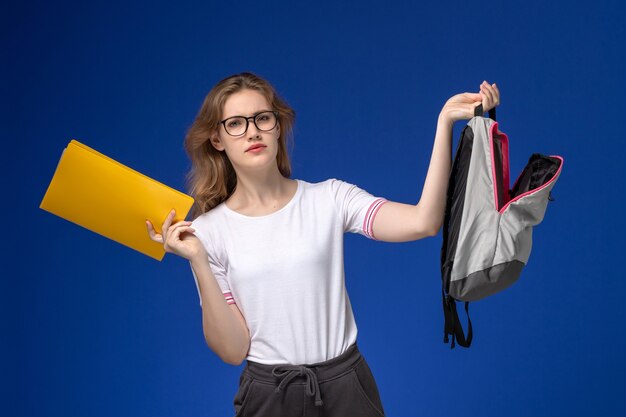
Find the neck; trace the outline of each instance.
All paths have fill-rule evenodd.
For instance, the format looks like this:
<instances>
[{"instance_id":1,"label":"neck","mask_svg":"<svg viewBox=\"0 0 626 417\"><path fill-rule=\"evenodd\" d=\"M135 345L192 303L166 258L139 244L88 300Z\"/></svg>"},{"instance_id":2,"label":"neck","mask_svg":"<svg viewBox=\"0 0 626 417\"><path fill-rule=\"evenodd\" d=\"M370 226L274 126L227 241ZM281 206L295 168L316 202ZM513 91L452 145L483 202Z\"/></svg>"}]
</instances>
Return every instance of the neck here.
<instances>
[{"instance_id":1,"label":"neck","mask_svg":"<svg viewBox=\"0 0 626 417\"><path fill-rule=\"evenodd\" d=\"M277 166L275 164L273 169L265 171L249 172L237 172L237 185L235 190L229 199L229 207L233 206L238 207L246 207L271 206L288 195L292 187L293 180L283 177L280 173Z\"/></svg>"}]
</instances>

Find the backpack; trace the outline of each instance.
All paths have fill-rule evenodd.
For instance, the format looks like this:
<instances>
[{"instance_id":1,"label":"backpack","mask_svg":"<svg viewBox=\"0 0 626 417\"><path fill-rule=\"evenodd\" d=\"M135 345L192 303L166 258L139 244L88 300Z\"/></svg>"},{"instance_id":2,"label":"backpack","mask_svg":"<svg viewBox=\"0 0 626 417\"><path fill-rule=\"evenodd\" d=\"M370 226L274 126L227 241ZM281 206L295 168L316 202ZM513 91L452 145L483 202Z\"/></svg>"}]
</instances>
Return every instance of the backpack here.
<instances>
[{"instance_id":1,"label":"backpack","mask_svg":"<svg viewBox=\"0 0 626 417\"><path fill-rule=\"evenodd\" d=\"M495 108L489 112L490 118L482 117L482 106L478 106L474 116L463 130L453 163L448 186L441 255L442 297L444 316L444 344L452 337L451 348L455 348L455 342L464 347L469 347L474 336L468 309L470 301L476 301L505 289L516 281L527 262L531 251L533 227L543 220L548 201L552 199L550 193L561 172L564 159L559 156L549 156L533 154L513 186L509 190L509 174L508 139L495 120ZM460 323L456 307L456 300L464 301L468 320L466 338Z\"/></svg>"}]
</instances>

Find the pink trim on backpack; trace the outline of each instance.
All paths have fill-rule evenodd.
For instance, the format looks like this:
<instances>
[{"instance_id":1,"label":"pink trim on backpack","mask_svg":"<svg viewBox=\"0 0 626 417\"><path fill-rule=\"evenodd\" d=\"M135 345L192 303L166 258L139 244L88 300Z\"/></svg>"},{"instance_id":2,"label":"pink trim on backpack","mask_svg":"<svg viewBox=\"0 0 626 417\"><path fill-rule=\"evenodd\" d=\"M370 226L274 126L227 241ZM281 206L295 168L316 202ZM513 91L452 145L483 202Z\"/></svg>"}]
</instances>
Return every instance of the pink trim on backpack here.
<instances>
[{"instance_id":1,"label":"pink trim on backpack","mask_svg":"<svg viewBox=\"0 0 626 417\"><path fill-rule=\"evenodd\" d=\"M547 182L539 187L528 191L514 198L509 201L498 211L502 214L510 204L514 202L519 200L527 195L537 192L542 189L546 187L555 181L559 176L563 166L564 160L561 156L554 155L550 155L550 157L560 159L561 163L557 171L551 179ZM523 170L518 178L515 183L514 188L517 183L523 172Z\"/></svg>"},{"instance_id":2,"label":"pink trim on backpack","mask_svg":"<svg viewBox=\"0 0 626 417\"><path fill-rule=\"evenodd\" d=\"M497 178L495 170L494 147L494 136L499 135L501 136L501 146L502 154L501 152L502 168L502 184L500 184L503 190L503 196L504 200L502 203L508 202L509 198L509 183L510 179L509 174L509 154L508 137L505 133L498 131L498 123L494 122L489 132L490 138L489 144L490 144L492 176L495 207L497 211L501 203L498 199L498 195L497 191L498 187L496 183Z\"/></svg>"}]
</instances>

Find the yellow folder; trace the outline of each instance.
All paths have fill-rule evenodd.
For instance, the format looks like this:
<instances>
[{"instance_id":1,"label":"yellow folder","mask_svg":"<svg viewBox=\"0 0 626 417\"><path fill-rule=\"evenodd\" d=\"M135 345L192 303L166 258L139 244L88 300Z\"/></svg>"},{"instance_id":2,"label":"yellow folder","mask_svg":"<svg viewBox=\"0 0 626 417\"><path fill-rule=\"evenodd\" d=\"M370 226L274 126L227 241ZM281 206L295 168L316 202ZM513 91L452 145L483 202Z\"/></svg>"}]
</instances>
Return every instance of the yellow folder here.
<instances>
[{"instance_id":1,"label":"yellow folder","mask_svg":"<svg viewBox=\"0 0 626 417\"><path fill-rule=\"evenodd\" d=\"M162 244L152 241L149 237L144 220L150 220L158 232L172 208L176 210L177 221L185 218L193 203L193 198L144 175L102 154L73 139L64 151L51 182L40 206L43 209L158 260L162 260L165 253Z\"/></svg>"}]
</instances>

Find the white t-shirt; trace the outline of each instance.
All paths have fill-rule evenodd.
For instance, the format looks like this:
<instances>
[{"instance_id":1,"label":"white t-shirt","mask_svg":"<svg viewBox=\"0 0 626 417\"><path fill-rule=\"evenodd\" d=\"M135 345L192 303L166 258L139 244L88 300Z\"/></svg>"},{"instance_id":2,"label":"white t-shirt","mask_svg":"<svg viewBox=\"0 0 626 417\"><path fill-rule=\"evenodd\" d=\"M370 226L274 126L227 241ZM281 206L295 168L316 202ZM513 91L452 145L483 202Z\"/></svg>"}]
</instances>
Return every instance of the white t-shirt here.
<instances>
[{"instance_id":1,"label":"white t-shirt","mask_svg":"<svg viewBox=\"0 0 626 417\"><path fill-rule=\"evenodd\" d=\"M247 360L265 364L312 364L337 357L356 341L357 329L344 281L343 236L345 232L358 233L373 239L372 227L375 215L386 199L375 197L354 185L334 179L314 184L299 180L296 194L283 208L269 215L252 217L240 214L230 209L223 203L192 221L195 234L205 246L212 271L228 303L236 303L247 323L251 339Z\"/></svg>"}]
</instances>

